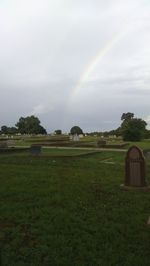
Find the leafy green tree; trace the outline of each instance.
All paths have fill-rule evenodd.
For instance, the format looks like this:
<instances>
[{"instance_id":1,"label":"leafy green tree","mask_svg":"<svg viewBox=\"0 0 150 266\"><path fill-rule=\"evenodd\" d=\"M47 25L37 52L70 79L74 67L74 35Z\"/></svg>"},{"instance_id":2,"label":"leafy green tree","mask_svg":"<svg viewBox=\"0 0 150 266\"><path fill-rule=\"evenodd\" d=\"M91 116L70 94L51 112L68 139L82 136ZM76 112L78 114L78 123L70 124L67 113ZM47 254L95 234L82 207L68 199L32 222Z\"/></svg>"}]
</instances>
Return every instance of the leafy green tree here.
<instances>
[{"instance_id":1,"label":"leafy green tree","mask_svg":"<svg viewBox=\"0 0 150 266\"><path fill-rule=\"evenodd\" d=\"M115 135L118 137L119 135L120 137L122 133L121 128L122 127L118 127L115 131Z\"/></svg>"},{"instance_id":2,"label":"leafy green tree","mask_svg":"<svg viewBox=\"0 0 150 266\"><path fill-rule=\"evenodd\" d=\"M59 129L57 130L55 130L55 134L57 135L61 135L62 133L63 132Z\"/></svg>"},{"instance_id":3,"label":"leafy green tree","mask_svg":"<svg viewBox=\"0 0 150 266\"><path fill-rule=\"evenodd\" d=\"M4 124L1 128L1 134L8 134L8 127L5 125Z\"/></svg>"},{"instance_id":4,"label":"leafy green tree","mask_svg":"<svg viewBox=\"0 0 150 266\"><path fill-rule=\"evenodd\" d=\"M127 121L126 122L122 127L122 135L124 140L127 141L139 141L143 138L146 128L147 123L143 120L139 118L133 118Z\"/></svg>"},{"instance_id":5,"label":"leafy green tree","mask_svg":"<svg viewBox=\"0 0 150 266\"><path fill-rule=\"evenodd\" d=\"M1 127L1 134L15 135L17 132L17 128L15 127L8 127L4 125L4 126Z\"/></svg>"},{"instance_id":6,"label":"leafy green tree","mask_svg":"<svg viewBox=\"0 0 150 266\"><path fill-rule=\"evenodd\" d=\"M36 117L32 115L33 116L21 117L20 118L16 125L17 128L19 133L24 134L46 134L46 130L40 125L40 120Z\"/></svg>"},{"instance_id":7,"label":"leafy green tree","mask_svg":"<svg viewBox=\"0 0 150 266\"><path fill-rule=\"evenodd\" d=\"M127 113L123 113L121 117L121 120L130 120L134 117L134 113L128 112Z\"/></svg>"},{"instance_id":8,"label":"leafy green tree","mask_svg":"<svg viewBox=\"0 0 150 266\"><path fill-rule=\"evenodd\" d=\"M146 139L150 139L150 130L146 129L144 133L144 138Z\"/></svg>"},{"instance_id":9,"label":"leafy green tree","mask_svg":"<svg viewBox=\"0 0 150 266\"><path fill-rule=\"evenodd\" d=\"M121 123L120 132L122 136L124 130L127 128L128 128L128 122L133 119L134 115L134 114L129 112L127 113L123 113L121 117L121 119L123 122Z\"/></svg>"},{"instance_id":10,"label":"leafy green tree","mask_svg":"<svg viewBox=\"0 0 150 266\"><path fill-rule=\"evenodd\" d=\"M75 126L71 128L70 133L73 135L77 134L78 135L83 134L83 133L82 129L78 126Z\"/></svg>"},{"instance_id":11,"label":"leafy green tree","mask_svg":"<svg viewBox=\"0 0 150 266\"><path fill-rule=\"evenodd\" d=\"M8 127L8 133L9 135L13 135L17 134L17 128L15 127Z\"/></svg>"}]
</instances>

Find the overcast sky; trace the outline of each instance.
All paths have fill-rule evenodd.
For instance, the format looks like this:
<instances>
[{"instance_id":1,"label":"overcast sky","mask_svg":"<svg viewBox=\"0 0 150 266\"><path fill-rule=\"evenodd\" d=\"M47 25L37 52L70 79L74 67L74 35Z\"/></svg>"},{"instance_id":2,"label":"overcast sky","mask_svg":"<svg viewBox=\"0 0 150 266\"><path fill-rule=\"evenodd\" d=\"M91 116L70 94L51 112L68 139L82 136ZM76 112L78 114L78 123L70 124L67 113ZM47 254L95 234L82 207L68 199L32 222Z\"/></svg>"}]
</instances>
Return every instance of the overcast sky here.
<instances>
[{"instance_id":1,"label":"overcast sky","mask_svg":"<svg viewBox=\"0 0 150 266\"><path fill-rule=\"evenodd\" d=\"M145 0L0 0L0 125L14 126L21 116L36 115L49 133L58 128L68 132L72 126L77 125L81 127L84 132L96 130L100 131L118 128L121 122L120 118L123 112L133 112L135 116L145 119L150 126L150 0Z\"/></svg>"}]
</instances>

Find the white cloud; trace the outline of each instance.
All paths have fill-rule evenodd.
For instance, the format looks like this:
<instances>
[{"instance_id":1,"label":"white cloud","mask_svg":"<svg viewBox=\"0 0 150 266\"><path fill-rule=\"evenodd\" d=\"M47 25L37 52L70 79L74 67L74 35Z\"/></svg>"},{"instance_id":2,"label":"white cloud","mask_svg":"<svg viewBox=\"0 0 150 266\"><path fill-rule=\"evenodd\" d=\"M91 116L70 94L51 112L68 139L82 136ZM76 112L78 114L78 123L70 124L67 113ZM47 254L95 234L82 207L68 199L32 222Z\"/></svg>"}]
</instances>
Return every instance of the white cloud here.
<instances>
[{"instance_id":1,"label":"white cloud","mask_svg":"<svg viewBox=\"0 0 150 266\"><path fill-rule=\"evenodd\" d=\"M37 106L33 107L33 110L28 114L31 115L36 115L37 116L38 115L45 114L52 110L53 110L52 106L46 106L43 104L38 104Z\"/></svg>"}]
</instances>

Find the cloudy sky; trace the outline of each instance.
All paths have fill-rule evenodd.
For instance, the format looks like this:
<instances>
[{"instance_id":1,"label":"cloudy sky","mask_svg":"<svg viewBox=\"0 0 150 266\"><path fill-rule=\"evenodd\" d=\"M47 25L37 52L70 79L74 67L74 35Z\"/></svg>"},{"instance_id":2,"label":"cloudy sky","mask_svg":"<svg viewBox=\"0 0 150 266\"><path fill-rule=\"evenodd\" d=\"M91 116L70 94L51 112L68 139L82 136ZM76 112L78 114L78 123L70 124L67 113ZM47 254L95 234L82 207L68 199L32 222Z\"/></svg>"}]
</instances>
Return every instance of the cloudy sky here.
<instances>
[{"instance_id":1,"label":"cloudy sky","mask_svg":"<svg viewBox=\"0 0 150 266\"><path fill-rule=\"evenodd\" d=\"M50 132L59 129L67 132L73 125L78 125L85 131L105 130L114 129L120 125L120 118L123 112L133 112L135 116L145 119L150 126L150 0L144 0L22 0L0 0L0 125L13 126L21 116L33 115L38 116L43 126Z\"/></svg>"}]
</instances>

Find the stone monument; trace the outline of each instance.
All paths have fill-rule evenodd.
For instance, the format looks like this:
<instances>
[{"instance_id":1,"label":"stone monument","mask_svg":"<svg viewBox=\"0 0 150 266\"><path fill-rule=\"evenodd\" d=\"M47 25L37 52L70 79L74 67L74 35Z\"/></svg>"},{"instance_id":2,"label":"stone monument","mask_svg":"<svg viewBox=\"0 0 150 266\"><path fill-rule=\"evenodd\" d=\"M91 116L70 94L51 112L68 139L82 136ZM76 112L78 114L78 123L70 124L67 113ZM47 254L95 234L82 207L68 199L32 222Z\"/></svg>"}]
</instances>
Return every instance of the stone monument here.
<instances>
[{"instance_id":1,"label":"stone monument","mask_svg":"<svg viewBox=\"0 0 150 266\"><path fill-rule=\"evenodd\" d=\"M79 141L80 139L79 135L78 134L74 134L73 137L73 141Z\"/></svg>"},{"instance_id":2,"label":"stone monument","mask_svg":"<svg viewBox=\"0 0 150 266\"><path fill-rule=\"evenodd\" d=\"M136 146L131 146L127 152L127 154L125 160L125 177L124 184L120 186L122 187L125 188L138 188L136 189L148 188L147 185L145 177L145 159L142 151Z\"/></svg>"}]
</instances>

